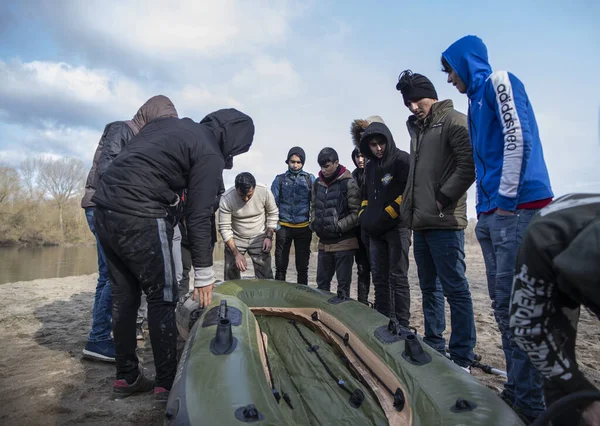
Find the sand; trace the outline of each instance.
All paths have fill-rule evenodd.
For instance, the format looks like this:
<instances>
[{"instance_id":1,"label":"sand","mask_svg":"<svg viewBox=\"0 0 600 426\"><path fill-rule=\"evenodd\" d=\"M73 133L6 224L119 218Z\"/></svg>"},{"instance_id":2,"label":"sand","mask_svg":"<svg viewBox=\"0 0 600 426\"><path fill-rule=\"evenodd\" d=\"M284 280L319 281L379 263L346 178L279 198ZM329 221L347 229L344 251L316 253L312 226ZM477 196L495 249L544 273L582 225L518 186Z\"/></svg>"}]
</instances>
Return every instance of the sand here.
<instances>
[{"instance_id":1,"label":"sand","mask_svg":"<svg viewBox=\"0 0 600 426\"><path fill-rule=\"evenodd\" d=\"M152 395L135 396L121 401L111 401L109 397L114 376L114 364L82 360L81 351L85 344L89 329L96 279L96 274L66 278L46 279L0 285L0 424L13 425L100 424L123 425L161 425L163 420L162 411L152 408ZM476 352L483 356L483 362L505 371L499 336L488 298L483 261L479 247L471 245L467 247L467 272L473 296L477 334ZM578 339L578 359L587 375L600 387L600 344L597 338L600 329L598 321L583 311ZM421 301L415 265L411 262L409 278L411 286L412 324L423 333ZM146 374L153 377L153 363L149 340L140 342L138 352ZM499 393L504 381L502 377L487 374L474 368L472 375ZM315 282L316 254L311 261L311 282ZM292 282L295 277L292 257L288 277ZM222 262L216 268L222 278ZM253 275L251 269L243 275Z\"/></svg>"}]
</instances>

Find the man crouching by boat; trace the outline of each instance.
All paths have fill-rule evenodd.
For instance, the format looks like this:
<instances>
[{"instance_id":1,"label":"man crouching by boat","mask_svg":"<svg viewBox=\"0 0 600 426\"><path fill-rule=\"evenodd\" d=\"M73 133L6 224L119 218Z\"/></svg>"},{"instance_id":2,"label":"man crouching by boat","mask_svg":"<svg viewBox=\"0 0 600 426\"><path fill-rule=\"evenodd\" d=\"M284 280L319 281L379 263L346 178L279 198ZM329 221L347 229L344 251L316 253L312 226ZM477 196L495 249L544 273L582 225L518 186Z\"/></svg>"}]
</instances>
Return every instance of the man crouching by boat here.
<instances>
[{"instance_id":1,"label":"man crouching by boat","mask_svg":"<svg viewBox=\"0 0 600 426\"><path fill-rule=\"evenodd\" d=\"M273 235L277 226L279 212L273 195L268 187L261 184L257 185L254 176L246 171L237 175L235 179L235 186L226 191L221 198L219 206L219 230L225 244L225 253L224 280L240 279L240 272L246 271L247 263L244 255L248 253L252 259L255 276L260 279L273 279L271 251Z\"/></svg>"},{"instance_id":2,"label":"man crouching by boat","mask_svg":"<svg viewBox=\"0 0 600 426\"><path fill-rule=\"evenodd\" d=\"M519 250L510 306L510 329L516 343L528 356L532 363L544 378L545 401L548 406L560 398L579 391L598 391L577 366L575 350L575 342L581 304L585 306L600 319L600 215L600 194L570 194L559 198L539 212L531 221ZM590 404L589 400L580 404L578 410L572 409L552 419L552 426L579 425L581 414L588 425L600 426L600 401Z\"/></svg>"},{"instance_id":3,"label":"man crouching by boat","mask_svg":"<svg viewBox=\"0 0 600 426\"><path fill-rule=\"evenodd\" d=\"M186 219L195 275L194 284L194 298L204 307L211 302L213 285L215 281L211 241L211 220L224 168L232 168L234 156L248 151L253 141L254 125L250 117L234 109L225 109L210 113L199 124L188 118L163 118L150 122L136 135L107 169L92 200L96 204L95 227L108 262L113 294L113 330L117 372L113 387L113 399L119 399L154 388L156 402L165 404L176 373L176 348L177 330L175 320L175 308L178 295L172 252L173 226L166 218L171 207L180 203L178 193L187 188ZM155 381L143 377L136 354L136 311L140 304L140 287L147 296L149 332L156 370Z\"/></svg>"}]
</instances>

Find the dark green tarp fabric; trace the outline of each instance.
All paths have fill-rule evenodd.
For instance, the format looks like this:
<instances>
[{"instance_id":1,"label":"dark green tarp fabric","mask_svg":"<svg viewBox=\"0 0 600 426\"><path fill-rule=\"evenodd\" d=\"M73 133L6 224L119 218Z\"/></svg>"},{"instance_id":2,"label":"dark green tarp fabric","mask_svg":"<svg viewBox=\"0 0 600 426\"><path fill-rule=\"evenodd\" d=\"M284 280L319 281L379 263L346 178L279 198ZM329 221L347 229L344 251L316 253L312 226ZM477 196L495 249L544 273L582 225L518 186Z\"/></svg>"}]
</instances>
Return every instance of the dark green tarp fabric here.
<instances>
[{"instance_id":1,"label":"dark green tarp fabric","mask_svg":"<svg viewBox=\"0 0 600 426\"><path fill-rule=\"evenodd\" d=\"M305 338L313 345L317 345L319 354L336 377L343 380L346 387L350 390L361 389L366 399L358 409L350 406L348 393L344 391L330 375L314 353L310 352L294 326L286 318L263 316L257 316L258 322L262 331L268 336L268 353L275 386L280 392L284 391L290 396L294 409L290 411L292 423L300 425L387 425L388 423L384 413L376 399L367 388L354 378L348 368L343 364L342 359L323 338L301 323L297 323ZM282 409L290 408L281 401Z\"/></svg>"}]
</instances>

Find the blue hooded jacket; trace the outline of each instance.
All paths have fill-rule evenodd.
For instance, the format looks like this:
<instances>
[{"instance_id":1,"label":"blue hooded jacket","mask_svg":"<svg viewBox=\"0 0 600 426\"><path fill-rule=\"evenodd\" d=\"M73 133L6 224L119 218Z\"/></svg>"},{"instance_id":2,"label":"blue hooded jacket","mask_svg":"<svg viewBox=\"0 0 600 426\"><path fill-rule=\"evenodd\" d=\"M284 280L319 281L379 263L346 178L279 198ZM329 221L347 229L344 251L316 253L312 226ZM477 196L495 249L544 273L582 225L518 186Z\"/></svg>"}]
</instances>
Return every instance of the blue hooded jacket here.
<instances>
[{"instance_id":1,"label":"blue hooded jacket","mask_svg":"<svg viewBox=\"0 0 600 426\"><path fill-rule=\"evenodd\" d=\"M466 85L469 102L469 130L476 168L477 182L477 214L489 212L497 208L511 211L515 211L519 205L553 197L550 182L534 113L523 84L517 77L505 71L493 72L488 61L487 48L481 39L475 36L465 36L454 43L441 55Z\"/></svg>"}]
</instances>

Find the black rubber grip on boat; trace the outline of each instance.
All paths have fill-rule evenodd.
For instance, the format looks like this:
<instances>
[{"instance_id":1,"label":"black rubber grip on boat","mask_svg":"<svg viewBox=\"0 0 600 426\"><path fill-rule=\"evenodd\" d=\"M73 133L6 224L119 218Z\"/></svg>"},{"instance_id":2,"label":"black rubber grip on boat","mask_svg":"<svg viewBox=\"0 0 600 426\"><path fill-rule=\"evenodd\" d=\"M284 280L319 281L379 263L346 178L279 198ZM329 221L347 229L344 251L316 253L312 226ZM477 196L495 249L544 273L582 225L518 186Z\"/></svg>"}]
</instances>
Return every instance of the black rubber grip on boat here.
<instances>
[{"instance_id":1,"label":"black rubber grip on boat","mask_svg":"<svg viewBox=\"0 0 600 426\"><path fill-rule=\"evenodd\" d=\"M215 336L212 340L210 344L210 349L213 354L218 355L226 355L231 353L236 348L237 344L237 339L233 337L231 323L228 319L220 319L216 330Z\"/></svg>"},{"instance_id":2,"label":"black rubber grip on boat","mask_svg":"<svg viewBox=\"0 0 600 426\"><path fill-rule=\"evenodd\" d=\"M238 408L235 412L235 418L243 422L255 422L264 420L264 415L257 410L254 404L250 404L246 406Z\"/></svg>"},{"instance_id":3,"label":"black rubber grip on boat","mask_svg":"<svg viewBox=\"0 0 600 426\"><path fill-rule=\"evenodd\" d=\"M471 411L477 408L477 404L471 401L469 401L465 399L460 398L458 399L457 399L455 403L450 409L452 412L457 413L468 411Z\"/></svg>"},{"instance_id":4,"label":"black rubber grip on boat","mask_svg":"<svg viewBox=\"0 0 600 426\"><path fill-rule=\"evenodd\" d=\"M411 364L420 366L429 363L431 360L431 356L426 352L424 350L416 335L412 334L406 336L405 341L405 350L402 354L402 357Z\"/></svg>"}]
</instances>

